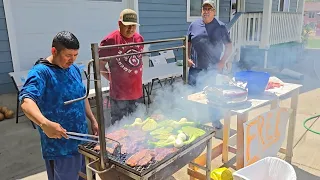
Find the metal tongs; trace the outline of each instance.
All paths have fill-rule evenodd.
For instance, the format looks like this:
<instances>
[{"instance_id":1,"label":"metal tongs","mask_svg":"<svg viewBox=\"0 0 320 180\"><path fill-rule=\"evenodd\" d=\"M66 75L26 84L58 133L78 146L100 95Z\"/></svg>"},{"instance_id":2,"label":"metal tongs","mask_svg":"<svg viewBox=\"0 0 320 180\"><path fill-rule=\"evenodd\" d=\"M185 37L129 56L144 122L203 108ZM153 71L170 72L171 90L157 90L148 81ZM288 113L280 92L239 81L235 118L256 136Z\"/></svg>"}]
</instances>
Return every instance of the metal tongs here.
<instances>
[{"instance_id":1,"label":"metal tongs","mask_svg":"<svg viewBox=\"0 0 320 180\"><path fill-rule=\"evenodd\" d=\"M85 134L73 132L69 132L65 133L67 134L69 139L72 139L77 140L90 142L99 143L99 136L92 135L88 134ZM116 149L118 153L119 151L121 155L121 146L120 142L117 141L109 138L105 137L106 140L109 140L114 142L118 145L115 146L115 151ZM94 138L92 139L88 139L90 138ZM92 140L94 139L98 139L96 140ZM88 138L86 138L87 136Z\"/></svg>"},{"instance_id":2,"label":"metal tongs","mask_svg":"<svg viewBox=\"0 0 320 180\"><path fill-rule=\"evenodd\" d=\"M68 138L78 140L90 142L99 143L99 136L92 135L88 134L77 133L73 132L68 132L66 133L68 136ZM94 138L92 139L88 139L90 138ZM96 140L92 140L94 139L98 139ZM86 137L87 137L89 138L85 138Z\"/></svg>"}]
</instances>

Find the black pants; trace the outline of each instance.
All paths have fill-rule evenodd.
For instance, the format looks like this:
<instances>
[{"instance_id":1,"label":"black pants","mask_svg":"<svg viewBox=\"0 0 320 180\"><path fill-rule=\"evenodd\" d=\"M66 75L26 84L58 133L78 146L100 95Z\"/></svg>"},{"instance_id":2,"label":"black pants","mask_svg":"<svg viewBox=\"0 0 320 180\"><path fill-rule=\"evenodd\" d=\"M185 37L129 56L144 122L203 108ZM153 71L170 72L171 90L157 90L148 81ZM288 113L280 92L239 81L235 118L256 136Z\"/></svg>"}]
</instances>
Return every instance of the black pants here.
<instances>
[{"instance_id":1,"label":"black pants","mask_svg":"<svg viewBox=\"0 0 320 180\"><path fill-rule=\"evenodd\" d=\"M117 100L110 98L111 108L111 123L112 125L117 121L121 120L124 116L127 116L132 113L136 110L139 104L143 104L143 99L141 96L141 98L134 100Z\"/></svg>"}]
</instances>

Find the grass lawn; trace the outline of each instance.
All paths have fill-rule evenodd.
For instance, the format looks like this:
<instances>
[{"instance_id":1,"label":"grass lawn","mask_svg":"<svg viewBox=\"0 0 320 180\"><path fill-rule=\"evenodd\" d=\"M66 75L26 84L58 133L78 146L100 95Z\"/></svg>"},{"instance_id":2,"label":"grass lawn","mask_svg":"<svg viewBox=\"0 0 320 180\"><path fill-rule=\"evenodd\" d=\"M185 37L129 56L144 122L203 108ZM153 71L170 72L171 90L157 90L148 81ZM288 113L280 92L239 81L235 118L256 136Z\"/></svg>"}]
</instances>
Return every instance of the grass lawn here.
<instances>
[{"instance_id":1,"label":"grass lawn","mask_svg":"<svg viewBox=\"0 0 320 180\"><path fill-rule=\"evenodd\" d=\"M308 41L307 48L320 48L320 39L311 39L311 37Z\"/></svg>"}]
</instances>

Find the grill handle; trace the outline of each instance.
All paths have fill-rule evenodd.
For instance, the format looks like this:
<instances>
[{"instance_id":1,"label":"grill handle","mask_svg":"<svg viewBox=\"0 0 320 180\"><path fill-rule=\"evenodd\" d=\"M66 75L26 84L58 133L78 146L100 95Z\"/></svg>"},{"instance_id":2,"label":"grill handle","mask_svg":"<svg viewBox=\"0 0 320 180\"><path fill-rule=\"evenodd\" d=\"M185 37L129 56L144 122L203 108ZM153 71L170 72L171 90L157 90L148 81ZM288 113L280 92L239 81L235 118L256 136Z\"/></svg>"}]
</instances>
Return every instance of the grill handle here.
<instances>
[{"instance_id":1,"label":"grill handle","mask_svg":"<svg viewBox=\"0 0 320 180\"><path fill-rule=\"evenodd\" d=\"M112 164L111 167L108 168L103 170L99 170L94 167L98 167L96 166L100 167L100 159L96 159L98 160L93 161L88 164L87 163L87 168L96 173L99 174L105 173L109 171L114 168L115 168L115 165Z\"/></svg>"}]
</instances>

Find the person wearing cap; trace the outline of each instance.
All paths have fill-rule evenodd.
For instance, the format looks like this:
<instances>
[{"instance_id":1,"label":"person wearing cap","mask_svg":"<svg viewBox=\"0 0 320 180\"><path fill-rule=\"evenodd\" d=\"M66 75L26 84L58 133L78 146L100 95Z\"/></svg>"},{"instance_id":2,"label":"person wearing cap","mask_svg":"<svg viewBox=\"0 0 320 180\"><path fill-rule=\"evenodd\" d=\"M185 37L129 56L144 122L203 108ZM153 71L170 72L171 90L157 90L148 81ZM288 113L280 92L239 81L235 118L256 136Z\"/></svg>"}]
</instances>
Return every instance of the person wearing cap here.
<instances>
[{"instance_id":1,"label":"person wearing cap","mask_svg":"<svg viewBox=\"0 0 320 180\"><path fill-rule=\"evenodd\" d=\"M142 70L143 72L142 54L134 55L111 59L107 62L105 61L101 61L100 69L103 76L110 81L110 93L111 115L111 124L113 124L136 110L138 104L143 103ZM144 41L144 38L136 32L136 26L138 26L137 18L137 14L134 10L126 9L120 13L120 18L118 22L119 29L114 31L109 34L101 41L100 46L114 45L134 43L139 43ZM107 49L101 49L98 56L102 57L142 52L144 47L143 45L136 45L132 46L126 46Z\"/></svg>"},{"instance_id":2,"label":"person wearing cap","mask_svg":"<svg viewBox=\"0 0 320 180\"><path fill-rule=\"evenodd\" d=\"M188 81L191 86L199 87L201 83L208 81L206 78L210 76L209 81L215 81L215 75L220 72L222 72L225 66L226 61L232 50L232 46L228 31L226 27L222 22L215 18L216 8L213 0L205 0L202 5L202 13L201 11L202 18L195 21L190 24L187 34L189 38L189 60L188 58L189 72ZM218 117L220 113L218 111L214 111L215 117L213 117L213 125L219 130L222 126L222 125ZM205 74L202 80L200 73Z\"/></svg>"}]
</instances>

